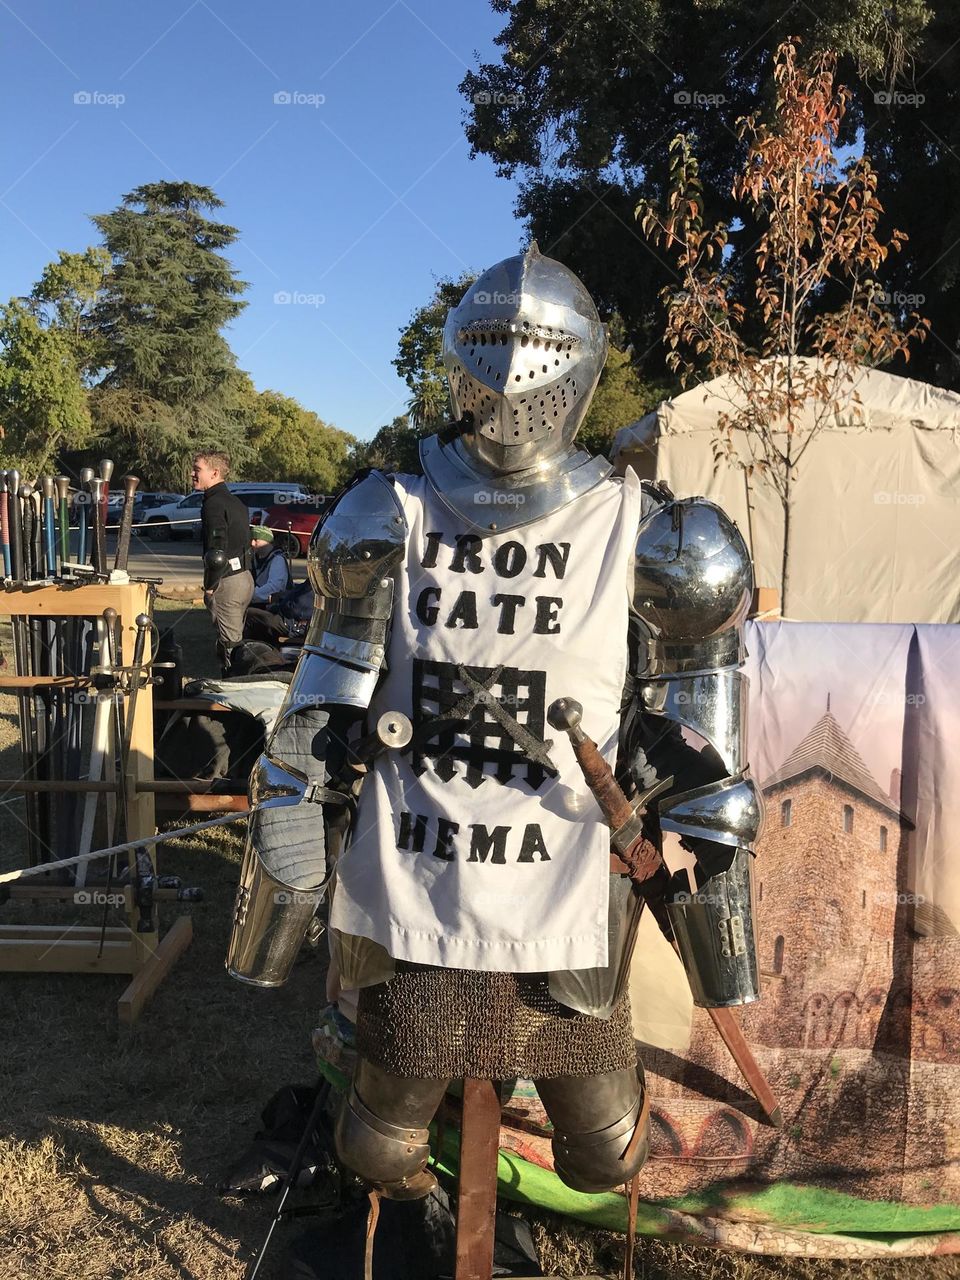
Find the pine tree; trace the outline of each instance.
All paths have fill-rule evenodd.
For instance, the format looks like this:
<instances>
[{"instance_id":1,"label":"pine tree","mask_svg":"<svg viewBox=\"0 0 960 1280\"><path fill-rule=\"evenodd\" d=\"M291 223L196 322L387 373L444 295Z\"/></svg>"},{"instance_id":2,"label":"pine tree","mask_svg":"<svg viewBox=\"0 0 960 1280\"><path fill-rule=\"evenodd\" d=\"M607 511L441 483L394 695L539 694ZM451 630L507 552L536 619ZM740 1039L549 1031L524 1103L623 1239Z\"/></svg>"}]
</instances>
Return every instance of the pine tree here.
<instances>
[{"instance_id":1,"label":"pine tree","mask_svg":"<svg viewBox=\"0 0 960 1280\"><path fill-rule=\"evenodd\" d=\"M162 182L142 185L126 195L117 210L93 218L114 263L95 317L109 352L110 368L103 385L138 391L171 405L193 403L229 394L236 379L235 359L221 331L247 305L238 298L246 287L222 253L237 237L236 228L208 219L202 211L220 209L224 204L210 188L189 183Z\"/></svg>"},{"instance_id":2,"label":"pine tree","mask_svg":"<svg viewBox=\"0 0 960 1280\"><path fill-rule=\"evenodd\" d=\"M231 453L235 466L241 467L250 455L242 403L242 377L222 329L247 305L239 299L246 286L222 252L236 240L238 230L205 215L224 206L211 188L184 182L161 182L142 185L124 196L119 208L93 218L113 263L94 316L105 372L91 403L100 435L120 434L117 447L139 452L141 468L170 483L183 483L191 451L214 442Z\"/></svg>"}]
</instances>

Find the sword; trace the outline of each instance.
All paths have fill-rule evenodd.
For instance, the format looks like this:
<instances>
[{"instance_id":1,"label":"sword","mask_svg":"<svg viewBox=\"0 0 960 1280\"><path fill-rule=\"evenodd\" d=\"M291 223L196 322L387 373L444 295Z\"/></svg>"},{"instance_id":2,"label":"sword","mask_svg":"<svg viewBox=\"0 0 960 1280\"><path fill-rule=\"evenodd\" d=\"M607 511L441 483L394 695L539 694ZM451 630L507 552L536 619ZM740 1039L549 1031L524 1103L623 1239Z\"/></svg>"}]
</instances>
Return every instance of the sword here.
<instances>
[{"instance_id":1,"label":"sword","mask_svg":"<svg viewBox=\"0 0 960 1280\"><path fill-rule=\"evenodd\" d=\"M0 545L2 545L3 571L5 579L10 579L12 575L12 567L10 547L9 514L9 494L7 486L7 475L5 471L0 474Z\"/></svg>"},{"instance_id":2,"label":"sword","mask_svg":"<svg viewBox=\"0 0 960 1280\"><path fill-rule=\"evenodd\" d=\"M55 482L58 500L58 536L61 571L70 558L69 477L61 475L57 477Z\"/></svg>"},{"instance_id":3,"label":"sword","mask_svg":"<svg viewBox=\"0 0 960 1280\"><path fill-rule=\"evenodd\" d=\"M87 555L91 522L90 514L91 496L91 485L95 474L92 467L83 467L80 472L80 488L77 495L78 523L79 524L77 562L81 565L87 564Z\"/></svg>"},{"instance_id":4,"label":"sword","mask_svg":"<svg viewBox=\"0 0 960 1280\"><path fill-rule=\"evenodd\" d=\"M99 576L107 574L106 560L105 519L103 496L105 489L105 480L95 477L90 482L90 515L92 522L92 561L95 572Z\"/></svg>"},{"instance_id":5,"label":"sword","mask_svg":"<svg viewBox=\"0 0 960 1280\"><path fill-rule=\"evenodd\" d=\"M672 785L672 777L643 793L635 805L629 802L594 742L581 730L582 706L572 698L560 698L550 705L546 717L553 728L567 732L585 780L612 829L612 843L676 953L680 954L666 912L658 909L669 878L669 871L659 851L639 830L645 807L652 797ZM773 1127L781 1129L783 1122L780 1107L742 1032L733 1010L728 1008L707 1008L708 1013L748 1085Z\"/></svg>"},{"instance_id":6,"label":"sword","mask_svg":"<svg viewBox=\"0 0 960 1280\"><path fill-rule=\"evenodd\" d=\"M21 509L19 500L20 480L20 472L14 468L7 471L9 541L11 564L11 577L14 584L22 583L24 575Z\"/></svg>"},{"instance_id":7,"label":"sword","mask_svg":"<svg viewBox=\"0 0 960 1280\"><path fill-rule=\"evenodd\" d=\"M35 540L34 536L35 514L33 499L33 487L29 484L25 483L20 486L19 490L21 521L21 531L23 543L22 550L22 557L25 583L34 581L37 577L34 555Z\"/></svg>"},{"instance_id":8,"label":"sword","mask_svg":"<svg viewBox=\"0 0 960 1280\"><path fill-rule=\"evenodd\" d=\"M55 497L56 491L54 479L50 476L44 476L41 482L43 501L43 538L46 573L48 577L55 577L57 573L55 512Z\"/></svg>"},{"instance_id":9,"label":"sword","mask_svg":"<svg viewBox=\"0 0 960 1280\"><path fill-rule=\"evenodd\" d=\"M125 475L122 479L124 490L124 502L118 535L114 566L115 571L127 571L134 514L135 494L140 481L137 476Z\"/></svg>"},{"instance_id":10,"label":"sword","mask_svg":"<svg viewBox=\"0 0 960 1280\"><path fill-rule=\"evenodd\" d=\"M108 521L108 513L110 482L114 469L114 462L108 458L100 460L98 471L99 477L103 482L100 496L101 521L105 532ZM103 564L100 571L104 573L108 572L106 564L106 555L104 554Z\"/></svg>"}]
</instances>

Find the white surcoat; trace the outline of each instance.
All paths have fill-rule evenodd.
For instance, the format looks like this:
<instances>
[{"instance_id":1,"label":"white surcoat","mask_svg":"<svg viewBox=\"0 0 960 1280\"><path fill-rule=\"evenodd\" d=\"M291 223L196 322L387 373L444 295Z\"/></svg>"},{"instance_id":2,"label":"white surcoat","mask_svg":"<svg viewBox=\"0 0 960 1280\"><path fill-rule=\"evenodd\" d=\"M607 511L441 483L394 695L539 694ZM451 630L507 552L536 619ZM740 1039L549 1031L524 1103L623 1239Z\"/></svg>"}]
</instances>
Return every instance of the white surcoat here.
<instances>
[{"instance_id":1,"label":"white surcoat","mask_svg":"<svg viewBox=\"0 0 960 1280\"><path fill-rule=\"evenodd\" d=\"M532 972L586 968L606 964L609 830L585 784L566 735L548 728L545 711L558 696L572 697L583 705L583 728L614 764L627 659L628 604L641 499L639 482L630 470L625 479L608 479L564 508L521 528L478 538L464 531L424 478L397 476L395 485L409 525L405 557L399 569L386 668L371 705L371 723L385 710L402 710L414 723L414 748L381 754L363 786L350 843L340 858L330 924L339 932L373 939L397 960L474 970ZM525 754L491 707L491 698L529 733L550 740L549 757L557 773ZM447 722L422 727L439 715Z\"/></svg>"}]
</instances>

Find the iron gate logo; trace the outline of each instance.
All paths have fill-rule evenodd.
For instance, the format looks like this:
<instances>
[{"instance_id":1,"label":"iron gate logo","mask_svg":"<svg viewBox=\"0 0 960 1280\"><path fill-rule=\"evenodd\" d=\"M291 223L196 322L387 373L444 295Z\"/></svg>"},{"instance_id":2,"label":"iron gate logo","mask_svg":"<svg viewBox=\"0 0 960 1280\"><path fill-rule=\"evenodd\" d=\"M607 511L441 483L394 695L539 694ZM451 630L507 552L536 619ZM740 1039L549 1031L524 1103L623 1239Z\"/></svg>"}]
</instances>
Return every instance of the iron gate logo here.
<instances>
[{"instance_id":1,"label":"iron gate logo","mask_svg":"<svg viewBox=\"0 0 960 1280\"><path fill-rule=\"evenodd\" d=\"M498 668L494 680L495 668L469 667L460 668L457 664L417 659L413 661L413 700L414 746L411 766L419 776L431 765L440 780L449 781L466 765L465 779L472 788L479 788L489 775L505 786L519 774L534 791L540 787L550 771L544 762L532 759L519 745L516 732L511 733L510 721L542 745L545 720L545 672L507 667ZM486 688L477 692L461 677L461 671Z\"/></svg>"}]
</instances>

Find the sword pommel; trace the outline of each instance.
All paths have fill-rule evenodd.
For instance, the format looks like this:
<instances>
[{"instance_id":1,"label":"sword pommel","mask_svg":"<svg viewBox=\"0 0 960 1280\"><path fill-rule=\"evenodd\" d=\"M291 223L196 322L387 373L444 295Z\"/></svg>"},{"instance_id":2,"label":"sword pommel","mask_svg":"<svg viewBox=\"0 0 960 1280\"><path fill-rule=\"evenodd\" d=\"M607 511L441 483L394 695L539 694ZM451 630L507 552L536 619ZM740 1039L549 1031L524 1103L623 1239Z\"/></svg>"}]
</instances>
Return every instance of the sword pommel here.
<instances>
[{"instance_id":1,"label":"sword pommel","mask_svg":"<svg viewBox=\"0 0 960 1280\"><path fill-rule=\"evenodd\" d=\"M572 698L563 697L556 700L548 707L547 718L552 728L572 734L580 730L583 708L581 704Z\"/></svg>"}]
</instances>

